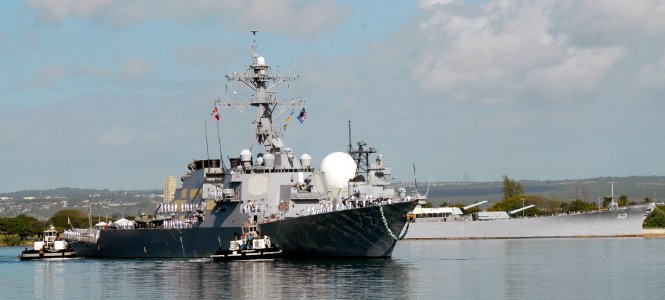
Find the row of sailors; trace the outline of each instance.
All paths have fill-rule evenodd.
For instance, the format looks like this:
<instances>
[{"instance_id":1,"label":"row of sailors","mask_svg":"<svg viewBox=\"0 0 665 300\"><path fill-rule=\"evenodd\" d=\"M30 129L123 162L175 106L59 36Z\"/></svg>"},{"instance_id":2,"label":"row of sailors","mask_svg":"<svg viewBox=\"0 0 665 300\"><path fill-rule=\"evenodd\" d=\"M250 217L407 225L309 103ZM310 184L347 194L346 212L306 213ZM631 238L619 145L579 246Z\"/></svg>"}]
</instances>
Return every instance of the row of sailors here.
<instances>
[{"instance_id":1,"label":"row of sailors","mask_svg":"<svg viewBox=\"0 0 665 300\"><path fill-rule=\"evenodd\" d=\"M99 237L99 230L86 230L82 232L83 231L75 230L65 230L64 233L64 238L68 240L85 241L96 241Z\"/></svg>"},{"instance_id":2,"label":"row of sailors","mask_svg":"<svg viewBox=\"0 0 665 300\"><path fill-rule=\"evenodd\" d=\"M176 204L178 203L163 203L158 207L158 212L164 213L181 212L187 212L194 211L198 209L199 209L203 210L205 207L205 203L201 203L197 205L193 203L184 203L181 205Z\"/></svg>"},{"instance_id":3,"label":"row of sailors","mask_svg":"<svg viewBox=\"0 0 665 300\"><path fill-rule=\"evenodd\" d=\"M308 206L307 209L307 215L315 215L321 213L331 212L333 207L331 204L327 203L323 203L318 206ZM339 206L340 204L337 205L337 210L339 210Z\"/></svg>"},{"instance_id":4,"label":"row of sailors","mask_svg":"<svg viewBox=\"0 0 665 300\"><path fill-rule=\"evenodd\" d=\"M359 208L382 204L390 204L393 202L392 199L373 199L367 196L362 200L356 200L354 196L351 199L343 201L343 203L334 204L326 203L322 203L317 206L309 206L306 211L306 215L312 215L329 212L341 210L345 210L351 208ZM245 204L241 209L241 213L249 213L260 212L265 211L264 204ZM285 204L280 204L280 210L284 205Z\"/></svg>"},{"instance_id":5,"label":"row of sailors","mask_svg":"<svg viewBox=\"0 0 665 300\"><path fill-rule=\"evenodd\" d=\"M353 197L352 200L348 200L343 202L347 202L348 207L353 208L360 208L365 207L382 204L390 204L394 201L390 198L386 199L379 199L361 200L353 200Z\"/></svg>"},{"instance_id":6,"label":"row of sailors","mask_svg":"<svg viewBox=\"0 0 665 300\"><path fill-rule=\"evenodd\" d=\"M163 228L170 229L178 229L193 228L197 227L199 222L197 218L192 218L188 221L178 220L164 220L163 223Z\"/></svg>"},{"instance_id":7,"label":"row of sailors","mask_svg":"<svg viewBox=\"0 0 665 300\"><path fill-rule=\"evenodd\" d=\"M260 212L264 211L264 204L257 204L259 205L253 204L246 204L241 208L241 212L244 213L256 212Z\"/></svg>"},{"instance_id":8,"label":"row of sailors","mask_svg":"<svg viewBox=\"0 0 665 300\"><path fill-rule=\"evenodd\" d=\"M379 204L392 204L391 198L386 200L381 200L371 201L363 200L347 201L343 201L343 203L334 204L326 203L322 203L317 206L309 206L306 211L306 215L313 215L321 213L344 210L351 208L359 208L371 206Z\"/></svg>"}]
</instances>

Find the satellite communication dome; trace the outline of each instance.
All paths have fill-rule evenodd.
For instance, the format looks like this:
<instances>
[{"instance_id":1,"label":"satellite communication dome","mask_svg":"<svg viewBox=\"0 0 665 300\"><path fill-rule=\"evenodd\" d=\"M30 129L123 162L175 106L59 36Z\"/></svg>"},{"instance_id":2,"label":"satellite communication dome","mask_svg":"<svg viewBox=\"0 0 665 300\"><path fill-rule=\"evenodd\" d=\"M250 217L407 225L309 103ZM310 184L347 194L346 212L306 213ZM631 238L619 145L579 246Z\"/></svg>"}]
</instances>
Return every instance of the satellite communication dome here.
<instances>
[{"instance_id":1,"label":"satellite communication dome","mask_svg":"<svg viewBox=\"0 0 665 300\"><path fill-rule=\"evenodd\" d=\"M343 152L335 152L326 156L321 163L321 171L325 173L328 190L339 190L340 186L344 190L348 189L348 181L355 176L356 168L356 164L352 157L348 154Z\"/></svg>"},{"instance_id":2,"label":"satellite communication dome","mask_svg":"<svg viewBox=\"0 0 665 300\"><path fill-rule=\"evenodd\" d=\"M308 168L311 166L311 156L307 154L302 154L300 158L301 164L303 167Z\"/></svg>"},{"instance_id":3,"label":"satellite communication dome","mask_svg":"<svg viewBox=\"0 0 665 300\"><path fill-rule=\"evenodd\" d=\"M246 149L245 149L240 152L241 161L246 162L251 161L251 157L252 155L250 151Z\"/></svg>"},{"instance_id":4,"label":"satellite communication dome","mask_svg":"<svg viewBox=\"0 0 665 300\"><path fill-rule=\"evenodd\" d=\"M273 167L275 161L275 157L273 154L269 153L268 153L263 156L264 164L265 166L270 168Z\"/></svg>"}]
</instances>

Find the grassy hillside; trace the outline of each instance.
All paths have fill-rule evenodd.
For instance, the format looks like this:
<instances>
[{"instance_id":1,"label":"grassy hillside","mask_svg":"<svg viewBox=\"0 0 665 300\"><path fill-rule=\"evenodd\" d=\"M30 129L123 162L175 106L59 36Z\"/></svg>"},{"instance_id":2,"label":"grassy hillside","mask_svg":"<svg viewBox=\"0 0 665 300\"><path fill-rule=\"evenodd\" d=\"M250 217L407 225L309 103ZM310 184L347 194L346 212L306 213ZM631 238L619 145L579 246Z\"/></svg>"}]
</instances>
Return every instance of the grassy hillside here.
<instances>
[{"instance_id":1,"label":"grassy hillside","mask_svg":"<svg viewBox=\"0 0 665 300\"><path fill-rule=\"evenodd\" d=\"M611 186L609 182L614 182L614 192L616 196L625 195L632 201L640 202L645 198L653 199L655 193L657 201L665 201L665 176L633 176L629 177L605 177L575 180L557 180L543 181L525 180L519 181L527 195L537 195L559 200L572 200L579 199L589 202L596 202L600 198L611 195ZM434 182L430 184L429 199L436 207L445 201L452 203L462 203L469 204L485 200L489 201L487 207L503 199L502 182ZM427 190L428 183L419 183L418 189L421 193ZM407 190L413 190L413 184L406 183Z\"/></svg>"}]
</instances>

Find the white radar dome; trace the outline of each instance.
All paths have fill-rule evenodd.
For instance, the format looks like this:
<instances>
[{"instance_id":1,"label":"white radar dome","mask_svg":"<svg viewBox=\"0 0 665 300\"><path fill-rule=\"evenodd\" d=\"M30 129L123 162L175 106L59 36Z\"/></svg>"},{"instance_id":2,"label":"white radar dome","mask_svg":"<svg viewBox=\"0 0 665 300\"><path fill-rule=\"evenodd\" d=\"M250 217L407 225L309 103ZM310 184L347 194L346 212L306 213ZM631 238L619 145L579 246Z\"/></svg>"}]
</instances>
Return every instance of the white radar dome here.
<instances>
[{"instance_id":1,"label":"white radar dome","mask_svg":"<svg viewBox=\"0 0 665 300\"><path fill-rule=\"evenodd\" d=\"M269 153L268 153L263 156L264 165L269 168L273 167L275 161L275 157L273 154Z\"/></svg>"},{"instance_id":2,"label":"white radar dome","mask_svg":"<svg viewBox=\"0 0 665 300\"><path fill-rule=\"evenodd\" d=\"M343 152L335 152L326 156L321 163L321 171L325 173L328 189L332 191L338 190L340 187L345 190L348 189L348 181L355 176L356 168L356 164L352 157L348 154Z\"/></svg>"},{"instance_id":3,"label":"white radar dome","mask_svg":"<svg viewBox=\"0 0 665 300\"><path fill-rule=\"evenodd\" d=\"M300 158L301 164L303 167L308 168L311 166L311 156L307 154L302 154Z\"/></svg>"},{"instance_id":4,"label":"white radar dome","mask_svg":"<svg viewBox=\"0 0 665 300\"><path fill-rule=\"evenodd\" d=\"M246 149L245 149L240 152L241 161L246 162L251 161L251 157L252 155L250 151Z\"/></svg>"}]
</instances>

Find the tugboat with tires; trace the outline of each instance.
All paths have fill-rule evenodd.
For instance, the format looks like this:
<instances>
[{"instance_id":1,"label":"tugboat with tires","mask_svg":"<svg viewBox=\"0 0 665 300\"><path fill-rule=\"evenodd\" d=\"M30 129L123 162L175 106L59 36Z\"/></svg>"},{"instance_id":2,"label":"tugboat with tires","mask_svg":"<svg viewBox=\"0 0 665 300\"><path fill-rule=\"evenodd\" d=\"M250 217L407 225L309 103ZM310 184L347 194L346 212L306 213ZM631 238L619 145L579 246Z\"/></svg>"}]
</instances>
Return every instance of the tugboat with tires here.
<instances>
[{"instance_id":1,"label":"tugboat with tires","mask_svg":"<svg viewBox=\"0 0 665 300\"><path fill-rule=\"evenodd\" d=\"M236 237L231 241L228 249L221 248L214 254L210 257L216 262L225 262L239 260L273 259L281 256L282 252L275 244L271 243L270 237L259 232L256 225L246 225L242 227L242 237Z\"/></svg>"},{"instance_id":2,"label":"tugboat with tires","mask_svg":"<svg viewBox=\"0 0 665 300\"><path fill-rule=\"evenodd\" d=\"M55 258L68 258L77 257L75 252L64 239L60 239L58 233L51 224L48 229L44 231L42 239L34 242L33 249L26 249L18 256L22 260L48 259Z\"/></svg>"}]
</instances>

